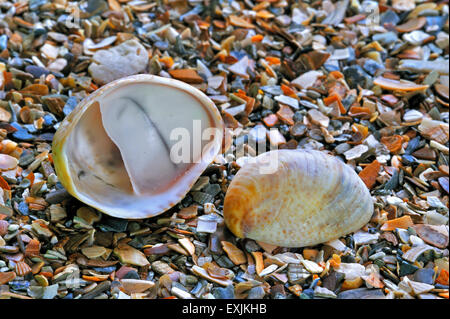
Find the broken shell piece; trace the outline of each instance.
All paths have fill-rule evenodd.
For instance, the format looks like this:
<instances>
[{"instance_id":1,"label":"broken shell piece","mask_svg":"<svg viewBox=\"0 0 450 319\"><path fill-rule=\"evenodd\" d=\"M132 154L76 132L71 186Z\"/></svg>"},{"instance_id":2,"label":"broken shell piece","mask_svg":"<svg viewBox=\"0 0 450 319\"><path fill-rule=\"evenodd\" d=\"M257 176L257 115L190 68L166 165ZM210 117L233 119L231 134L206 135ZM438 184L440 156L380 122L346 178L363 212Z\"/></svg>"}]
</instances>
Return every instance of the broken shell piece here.
<instances>
[{"instance_id":1,"label":"broken shell piece","mask_svg":"<svg viewBox=\"0 0 450 319\"><path fill-rule=\"evenodd\" d=\"M201 92L193 87L177 80L150 75L135 75L112 82L97 90L79 104L61 124L55 135L53 143L53 155L56 171L61 182L68 192L83 202L111 216L134 219L145 218L157 215L172 207L181 200L221 149L223 129L223 123L219 113L212 101Z\"/></svg>"},{"instance_id":2,"label":"broken shell piece","mask_svg":"<svg viewBox=\"0 0 450 319\"><path fill-rule=\"evenodd\" d=\"M322 243L358 230L370 220L373 210L373 203L368 189L352 168L335 158L318 151L278 150L261 154L240 169L229 186L224 203L224 218L227 226L236 236L249 238L271 244L287 247L301 247Z\"/></svg>"}]
</instances>

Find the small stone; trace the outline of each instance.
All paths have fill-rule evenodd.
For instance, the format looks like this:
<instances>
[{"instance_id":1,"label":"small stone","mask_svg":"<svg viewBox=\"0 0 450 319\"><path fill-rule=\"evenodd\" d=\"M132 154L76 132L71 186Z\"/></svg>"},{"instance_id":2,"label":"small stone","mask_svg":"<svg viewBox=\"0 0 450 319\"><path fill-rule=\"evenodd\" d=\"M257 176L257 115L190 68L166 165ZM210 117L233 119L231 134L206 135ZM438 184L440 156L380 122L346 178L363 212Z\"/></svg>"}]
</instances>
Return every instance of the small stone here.
<instances>
[{"instance_id":1,"label":"small stone","mask_svg":"<svg viewBox=\"0 0 450 319\"><path fill-rule=\"evenodd\" d=\"M447 100L449 99L449 87L445 85L441 84L435 84L434 87L437 93L443 98Z\"/></svg>"},{"instance_id":2,"label":"small stone","mask_svg":"<svg viewBox=\"0 0 450 319\"><path fill-rule=\"evenodd\" d=\"M54 61L47 66L48 70L55 72L59 72L63 70L67 65L67 60L63 58L59 58Z\"/></svg>"},{"instance_id":3,"label":"small stone","mask_svg":"<svg viewBox=\"0 0 450 319\"><path fill-rule=\"evenodd\" d=\"M449 191L449 177L440 177L438 180L439 184L447 193L448 195Z\"/></svg>"},{"instance_id":4,"label":"small stone","mask_svg":"<svg viewBox=\"0 0 450 319\"><path fill-rule=\"evenodd\" d=\"M140 279L140 278L135 268L127 266L123 266L117 270L115 276L116 274L116 278L121 279Z\"/></svg>"},{"instance_id":5,"label":"small stone","mask_svg":"<svg viewBox=\"0 0 450 319\"><path fill-rule=\"evenodd\" d=\"M208 78L208 86L214 89L218 89L220 87L224 80L224 77L222 76L213 76Z\"/></svg>"},{"instance_id":6,"label":"small stone","mask_svg":"<svg viewBox=\"0 0 450 319\"><path fill-rule=\"evenodd\" d=\"M97 50L92 58L94 62L89 67L89 71L94 81L100 84L105 84L117 79L142 72L147 68L148 60L148 53L144 46L134 39L123 42L119 45L106 50Z\"/></svg>"},{"instance_id":7,"label":"small stone","mask_svg":"<svg viewBox=\"0 0 450 319\"><path fill-rule=\"evenodd\" d=\"M383 70L385 67L381 64L371 59L367 59L369 60L366 60L363 66L363 69L367 72L372 75L372 76L376 74L378 70Z\"/></svg>"},{"instance_id":8,"label":"small stone","mask_svg":"<svg viewBox=\"0 0 450 319\"><path fill-rule=\"evenodd\" d=\"M279 111L276 114L282 121L288 125L292 125L294 124L293 117L294 113L289 106L283 105L283 103L280 107Z\"/></svg>"},{"instance_id":9,"label":"small stone","mask_svg":"<svg viewBox=\"0 0 450 319\"><path fill-rule=\"evenodd\" d=\"M397 10L400 11L408 11L412 10L416 8L416 5L414 0L392 0L392 7Z\"/></svg>"},{"instance_id":10,"label":"small stone","mask_svg":"<svg viewBox=\"0 0 450 319\"><path fill-rule=\"evenodd\" d=\"M421 246L425 244L425 242L421 239L418 237L414 235L411 235L409 238L409 240L414 248L414 246Z\"/></svg>"},{"instance_id":11,"label":"small stone","mask_svg":"<svg viewBox=\"0 0 450 319\"><path fill-rule=\"evenodd\" d=\"M417 17L419 18L414 18L407 21L407 22L400 25L398 25L395 27L398 32L410 32L412 31L421 29L426 23L426 18L424 17Z\"/></svg>"}]
</instances>

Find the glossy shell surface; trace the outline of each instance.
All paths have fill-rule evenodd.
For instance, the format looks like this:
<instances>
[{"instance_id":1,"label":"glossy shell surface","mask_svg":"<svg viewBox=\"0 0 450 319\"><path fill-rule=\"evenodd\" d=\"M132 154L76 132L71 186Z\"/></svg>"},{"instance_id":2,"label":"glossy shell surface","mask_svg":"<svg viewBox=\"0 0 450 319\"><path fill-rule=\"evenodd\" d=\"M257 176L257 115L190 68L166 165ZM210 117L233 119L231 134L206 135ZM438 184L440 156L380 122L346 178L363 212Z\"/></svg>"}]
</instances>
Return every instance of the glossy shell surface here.
<instances>
[{"instance_id":1,"label":"glossy shell surface","mask_svg":"<svg viewBox=\"0 0 450 319\"><path fill-rule=\"evenodd\" d=\"M248 238L284 247L303 247L325 242L358 230L370 220L373 212L373 202L368 189L352 168L336 158L319 151L277 150L261 154L255 158L255 162L245 164L234 177L227 191L224 204L224 218L227 226L237 237ZM279 166L277 170L268 174L262 168L269 167L269 157Z\"/></svg>"},{"instance_id":2,"label":"glossy shell surface","mask_svg":"<svg viewBox=\"0 0 450 319\"><path fill-rule=\"evenodd\" d=\"M122 218L137 219L155 216L172 207L183 198L221 149L223 133L223 123L219 112L213 102L199 90L181 81L150 75L135 75L114 81L100 88L78 104L76 108L65 118L55 134L52 146L54 164L59 179L69 193L83 202L109 215ZM201 142L201 151L194 154L189 162L173 163L171 153L173 129L180 128L192 133L192 127L184 128L195 120L200 121L201 130L212 128L218 133ZM195 136L189 136L191 145Z\"/></svg>"}]
</instances>

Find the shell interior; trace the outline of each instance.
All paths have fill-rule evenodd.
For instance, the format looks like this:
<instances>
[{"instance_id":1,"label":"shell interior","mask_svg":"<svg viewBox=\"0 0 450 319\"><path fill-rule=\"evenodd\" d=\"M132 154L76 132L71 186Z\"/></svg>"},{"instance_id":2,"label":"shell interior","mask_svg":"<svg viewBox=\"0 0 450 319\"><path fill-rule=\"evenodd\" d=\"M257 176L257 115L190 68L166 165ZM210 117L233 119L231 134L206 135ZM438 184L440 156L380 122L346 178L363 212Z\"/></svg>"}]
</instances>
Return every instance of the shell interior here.
<instances>
[{"instance_id":1,"label":"shell interior","mask_svg":"<svg viewBox=\"0 0 450 319\"><path fill-rule=\"evenodd\" d=\"M166 210L181 200L220 149L222 137L222 124L220 116L213 103L199 91L181 82L155 77L148 78L142 75L136 79L146 79L147 81L129 81L118 80L116 85L110 84L80 107L78 118L69 118L62 129L65 137L63 149L67 174L62 174L62 183L72 194L84 202L110 215L127 218L140 218L154 216ZM208 128L220 128L213 134L202 134ZM184 151L182 160L172 155Z\"/></svg>"}]
</instances>

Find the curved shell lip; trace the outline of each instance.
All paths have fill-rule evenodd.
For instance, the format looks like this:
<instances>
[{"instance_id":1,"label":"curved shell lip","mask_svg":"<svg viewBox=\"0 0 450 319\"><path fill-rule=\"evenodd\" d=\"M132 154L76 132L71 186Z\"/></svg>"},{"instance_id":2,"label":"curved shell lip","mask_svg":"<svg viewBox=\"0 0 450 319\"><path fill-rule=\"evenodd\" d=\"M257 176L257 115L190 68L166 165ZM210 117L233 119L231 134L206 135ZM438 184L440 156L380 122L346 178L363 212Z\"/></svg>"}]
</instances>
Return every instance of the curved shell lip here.
<instances>
[{"instance_id":1,"label":"curved shell lip","mask_svg":"<svg viewBox=\"0 0 450 319\"><path fill-rule=\"evenodd\" d=\"M66 190L74 197L88 205L112 217L131 219L140 219L153 217L163 213L171 208L183 199L193 186L198 178L220 151L222 143L224 123L219 111L213 102L202 92L196 88L188 84L178 80L170 78L166 78L148 74L139 74L122 78L111 82L98 89L80 102L75 108L61 123L53 138L52 147L53 158L55 170L59 180ZM164 85L178 89L192 96L200 102L208 111L213 123L214 127L219 128L219 133L216 137L216 143L211 143L212 147L203 153L206 154L211 154L207 161L203 159L194 165L188 172L196 176L188 186L183 194L180 193L179 199L175 202L171 202L165 207L152 212L135 216L129 214L129 210L125 208L113 208L103 205L80 193L72 180L65 146L71 130L78 122L82 117L85 112L98 97L106 93L110 90L114 90L119 84L131 83L133 84L142 83Z\"/></svg>"}]
</instances>

